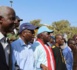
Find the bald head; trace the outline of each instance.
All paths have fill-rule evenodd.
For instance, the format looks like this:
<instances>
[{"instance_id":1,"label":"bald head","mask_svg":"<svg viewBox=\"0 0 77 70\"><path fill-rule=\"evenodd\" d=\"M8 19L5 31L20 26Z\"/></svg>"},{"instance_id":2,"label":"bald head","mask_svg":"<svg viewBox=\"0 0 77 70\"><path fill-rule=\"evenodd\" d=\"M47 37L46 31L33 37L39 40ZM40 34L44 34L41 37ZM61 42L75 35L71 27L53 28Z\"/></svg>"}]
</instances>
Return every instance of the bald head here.
<instances>
[{"instance_id":1,"label":"bald head","mask_svg":"<svg viewBox=\"0 0 77 70\"><path fill-rule=\"evenodd\" d=\"M11 8L7 6L0 6L0 16L4 17L5 16L10 14L10 12L15 14L15 11Z\"/></svg>"},{"instance_id":2,"label":"bald head","mask_svg":"<svg viewBox=\"0 0 77 70\"><path fill-rule=\"evenodd\" d=\"M11 8L7 6L0 6L0 31L6 34L8 32L12 32L14 28L15 24L15 19L16 15L14 10Z\"/></svg>"}]
</instances>

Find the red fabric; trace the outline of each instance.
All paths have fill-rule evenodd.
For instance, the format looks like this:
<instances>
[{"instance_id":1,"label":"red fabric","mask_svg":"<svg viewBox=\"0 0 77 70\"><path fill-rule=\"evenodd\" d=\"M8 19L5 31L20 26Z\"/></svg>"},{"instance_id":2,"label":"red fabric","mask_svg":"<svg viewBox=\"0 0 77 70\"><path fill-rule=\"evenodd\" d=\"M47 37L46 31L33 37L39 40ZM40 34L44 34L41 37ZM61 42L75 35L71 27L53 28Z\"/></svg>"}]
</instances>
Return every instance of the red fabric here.
<instances>
[{"instance_id":1,"label":"red fabric","mask_svg":"<svg viewBox=\"0 0 77 70\"><path fill-rule=\"evenodd\" d=\"M51 62L50 55L48 50L45 46L43 42L39 39L36 40L39 41L41 43L45 50L46 51L47 59L48 70L52 70ZM51 52L54 65L55 67L55 62L52 50L49 46L49 48Z\"/></svg>"},{"instance_id":2,"label":"red fabric","mask_svg":"<svg viewBox=\"0 0 77 70\"><path fill-rule=\"evenodd\" d=\"M52 49L52 47L51 49L49 45L49 49L51 50L52 56L52 57L54 64L55 69L56 69L56 65L54 55Z\"/></svg>"}]
</instances>

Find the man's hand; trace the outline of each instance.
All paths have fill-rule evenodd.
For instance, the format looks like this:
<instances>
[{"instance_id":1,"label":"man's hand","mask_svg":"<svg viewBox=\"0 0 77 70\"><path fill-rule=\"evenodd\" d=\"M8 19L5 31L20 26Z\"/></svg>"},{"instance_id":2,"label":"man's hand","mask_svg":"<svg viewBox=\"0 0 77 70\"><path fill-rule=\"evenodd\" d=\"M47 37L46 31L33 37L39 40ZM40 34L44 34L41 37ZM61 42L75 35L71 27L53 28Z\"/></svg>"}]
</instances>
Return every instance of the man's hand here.
<instances>
[{"instance_id":1,"label":"man's hand","mask_svg":"<svg viewBox=\"0 0 77 70\"><path fill-rule=\"evenodd\" d=\"M42 64L39 66L43 69L41 70L48 70L48 66L47 68L44 64Z\"/></svg>"}]
</instances>

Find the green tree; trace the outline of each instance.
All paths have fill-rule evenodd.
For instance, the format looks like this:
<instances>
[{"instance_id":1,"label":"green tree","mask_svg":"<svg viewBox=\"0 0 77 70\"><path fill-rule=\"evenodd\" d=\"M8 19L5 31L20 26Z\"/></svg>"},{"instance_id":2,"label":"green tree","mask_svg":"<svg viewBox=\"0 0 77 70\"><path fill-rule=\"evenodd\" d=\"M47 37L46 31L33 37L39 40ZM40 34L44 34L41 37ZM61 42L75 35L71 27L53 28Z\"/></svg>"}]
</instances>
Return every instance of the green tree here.
<instances>
[{"instance_id":1,"label":"green tree","mask_svg":"<svg viewBox=\"0 0 77 70\"><path fill-rule=\"evenodd\" d=\"M62 30L70 27L70 25L69 21L65 20L61 20L61 21L54 22L52 23L52 27L56 29L57 31L61 31Z\"/></svg>"},{"instance_id":2,"label":"green tree","mask_svg":"<svg viewBox=\"0 0 77 70\"><path fill-rule=\"evenodd\" d=\"M30 23L36 26L42 26L41 22L40 24L41 20L39 19L35 20L30 21Z\"/></svg>"},{"instance_id":3,"label":"green tree","mask_svg":"<svg viewBox=\"0 0 77 70\"><path fill-rule=\"evenodd\" d=\"M68 20L59 20L61 21L53 22L52 25L52 29L53 29L55 34L60 34L58 33L62 34L66 33L68 36L70 33L69 29L70 31L70 24Z\"/></svg>"}]
</instances>

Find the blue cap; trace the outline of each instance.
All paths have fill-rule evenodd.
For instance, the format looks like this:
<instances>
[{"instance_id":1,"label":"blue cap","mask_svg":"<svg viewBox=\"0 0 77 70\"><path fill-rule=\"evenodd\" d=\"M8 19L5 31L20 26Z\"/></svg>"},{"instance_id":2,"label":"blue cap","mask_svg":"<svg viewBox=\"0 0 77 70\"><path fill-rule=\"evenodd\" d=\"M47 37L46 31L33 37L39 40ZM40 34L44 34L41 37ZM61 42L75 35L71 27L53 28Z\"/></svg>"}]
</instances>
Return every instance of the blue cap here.
<instances>
[{"instance_id":1,"label":"blue cap","mask_svg":"<svg viewBox=\"0 0 77 70\"><path fill-rule=\"evenodd\" d=\"M19 29L19 33L20 33L24 30L26 29L33 30L37 28L37 26L35 26L30 23L24 23L20 25Z\"/></svg>"},{"instance_id":2,"label":"blue cap","mask_svg":"<svg viewBox=\"0 0 77 70\"><path fill-rule=\"evenodd\" d=\"M20 20L18 21L23 21L23 19L22 19L18 16L16 16L16 19Z\"/></svg>"},{"instance_id":3,"label":"blue cap","mask_svg":"<svg viewBox=\"0 0 77 70\"><path fill-rule=\"evenodd\" d=\"M49 29L45 26L41 26L38 30L37 34L39 34L43 32L52 32L54 31Z\"/></svg>"}]
</instances>

